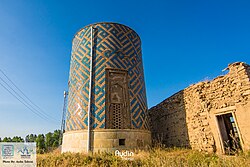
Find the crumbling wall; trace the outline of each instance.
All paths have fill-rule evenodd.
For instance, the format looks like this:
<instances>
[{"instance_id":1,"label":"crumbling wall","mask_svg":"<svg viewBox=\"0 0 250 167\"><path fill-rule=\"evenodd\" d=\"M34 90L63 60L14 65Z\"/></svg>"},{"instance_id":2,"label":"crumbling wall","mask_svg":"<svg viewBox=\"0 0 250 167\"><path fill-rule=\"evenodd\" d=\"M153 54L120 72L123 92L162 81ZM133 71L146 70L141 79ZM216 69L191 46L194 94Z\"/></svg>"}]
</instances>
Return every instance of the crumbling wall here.
<instances>
[{"instance_id":1,"label":"crumbling wall","mask_svg":"<svg viewBox=\"0 0 250 167\"><path fill-rule=\"evenodd\" d=\"M249 82L250 74L250 66L242 62L239 62L228 65L229 72L225 76L220 76L211 81L202 82L192 85L168 98L148 111L151 119L151 128L154 139L160 141L168 147L175 146L181 146L190 147L194 149L207 151L210 152L221 151L221 143L219 143L218 135L218 131L216 131L216 125L215 114L223 109L230 109L230 107L235 107L236 111L236 115L243 142L242 143L248 150L250 145L250 121L245 120L246 116L250 118L250 80Z\"/></svg>"},{"instance_id":2,"label":"crumbling wall","mask_svg":"<svg viewBox=\"0 0 250 167\"><path fill-rule=\"evenodd\" d=\"M186 121L186 116L184 100L183 95L183 91L180 91L164 101L158 105L150 109L149 112L151 120L151 130L153 137L154 142L158 143L161 142L167 146L178 146L189 147L189 143L187 130Z\"/></svg>"}]
</instances>

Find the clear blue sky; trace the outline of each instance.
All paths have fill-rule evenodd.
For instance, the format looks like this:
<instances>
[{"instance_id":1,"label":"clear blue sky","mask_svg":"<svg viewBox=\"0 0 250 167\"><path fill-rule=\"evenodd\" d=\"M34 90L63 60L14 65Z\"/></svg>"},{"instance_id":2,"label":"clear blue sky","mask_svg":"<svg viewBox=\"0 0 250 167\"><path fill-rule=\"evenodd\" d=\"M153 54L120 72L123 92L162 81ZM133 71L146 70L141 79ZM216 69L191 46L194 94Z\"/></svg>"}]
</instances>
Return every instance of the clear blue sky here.
<instances>
[{"instance_id":1,"label":"clear blue sky","mask_svg":"<svg viewBox=\"0 0 250 167\"><path fill-rule=\"evenodd\" d=\"M120 1L100 0L70 0L66 1L46 0L0 0L0 67L17 86L36 104L57 121L53 122L42 119L33 113L12 96L0 85L0 137L18 135L24 136L31 133L46 133L60 128L60 122L62 114L63 98L63 92L67 87L72 38L79 29L91 23L106 21L118 22L127 25L133 29L140 35L142 42L143 58L149 108L155 105L174 93L192 84L208 78L213 78L222 74L221 70L225 68L230 63L237 61L250 62L250 1L210 0L173 0L151 1L143 0L139 1L133 0Z\"/></svg>"}]
</instances>

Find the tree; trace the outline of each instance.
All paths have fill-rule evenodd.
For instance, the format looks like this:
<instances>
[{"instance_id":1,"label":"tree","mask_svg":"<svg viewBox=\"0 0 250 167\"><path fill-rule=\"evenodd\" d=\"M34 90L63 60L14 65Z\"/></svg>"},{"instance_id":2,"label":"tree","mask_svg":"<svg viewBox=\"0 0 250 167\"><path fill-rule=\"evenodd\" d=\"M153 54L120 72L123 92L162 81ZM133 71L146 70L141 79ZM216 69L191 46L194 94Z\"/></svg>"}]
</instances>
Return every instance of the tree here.
<instances>
[{"instance_id":1,"label":"tree","mask_svg":"<svg viewBox=\"0 0 250 167\"><path fill-rule=\"evenodd\" d=\"M52 133L50 132L45 135L44 134L40 134L37 136L36 134L32 134L26 135L25 140L25 142L36 142L37 149L37 153L43 153L46 151L50 151L58 147L61 143L61 132L60 130L56 130ZM0 142L24 142L24 140L23 138L18 136L15 136L11 139L10 137L6 137L3 139L0 138Z\"/></svg>"},{"instance_id":2,"label":"tree","mask_svg":"<svg viewBox=\"0 0 250 167\"><path fill-rule=\"evenodd\" d=\"M29 134L31 135L27 135L25 138L25 141L28 142L35 142L37 137L37 135L33 134Z\"/></svg>"},{"instance_id":3,"label":"tree","mask_svg":"<svg viewBox=\"0 0 250 167\"><path fill-rule=\"evenodd\" d=\"M18 138L18 136L14 136L12 139L12 142L24 142L24 139L23 138L19 136Z\"/></svg>"},{"instance_id":4,"label":"tree","mask_svg":"<svg viewBox=\"0 0 250 167\"><path fill-rule=\"evenodd\" d=\"M37 152L40 153L44 153L46 149L45 144L45 138L43 134L39 134L36 139L37 148Z\"/></svg>"},{"instance_id":5,"label":"tree","mask_svg":"<svg viewBox=\"0 0 250 167\"><path fill-rule=\"evenodd\" d=\"M45 141L46 149L49 150L51 149L54 141L53 134L50 132L45 135L46 139Z\"/></svg>"},{"instance_id":6,"label":"tree","mask_svg":"<svg viewBox=\"0 0 250 167\"><path fill-rule=\"evenodd\" d=\"M4 137L3 141L1 142L12 142L12 139L9 137Z\"/></svg>"},{"instance_id":7,"label":"tree","mask_svg":"<svg viewBox=\"0 0 250 167\"><path fill-rule=\"evenodd\" d=\"M59 146L60 134L60 130L56 130L52 133L50 132L45 135L46 139L45 140L46 149L47 151L51 151L53 149L57 148Z\"/></svg>"},{"instance_id":8,"label":"tree","mask_svg":"<svg viewBox=\"0 0 250 167\"><path fill-rule=\"evenodd\" d=\"M55 130L53 134L53 137L54 141L52 146L54 147L58 147L61 139L60 135L61 137L61 131L59 130Z\"/></svg>"}]
</instances>

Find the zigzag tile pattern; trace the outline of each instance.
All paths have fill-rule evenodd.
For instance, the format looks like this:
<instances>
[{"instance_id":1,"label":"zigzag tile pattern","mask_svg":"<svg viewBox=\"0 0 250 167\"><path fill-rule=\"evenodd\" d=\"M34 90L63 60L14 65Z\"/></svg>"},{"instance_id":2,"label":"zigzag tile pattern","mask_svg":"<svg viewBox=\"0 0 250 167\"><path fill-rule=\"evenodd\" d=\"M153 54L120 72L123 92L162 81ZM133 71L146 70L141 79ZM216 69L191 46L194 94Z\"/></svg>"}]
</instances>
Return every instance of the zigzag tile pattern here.
<instances>
[{"instance_id":1,"label":"zigzag tile pattern","mask_svg":"<svg viewBox=\"0 0 250 167\"><path fill-rule=\"evenodd\" d=\"M92 98L91 111L91 129L105 128L105 114L106 110L105 101L105 68L124 69L128 71L129 79L129 97L130 101L131 123L133 129L149 129L147 113L147 104L143 70L141 50L141 42L139 37L133 30L126 26L114 23L99 23L84 27L75 36L73 43L71 57L69 83L69 90L68 105L66 117L66 131L72 130L87 129L88 121L87 115L88 105L90 62L91 33L90 26L93 26L94 30L94 43L93 66Z\"/></svg>"}]
</instances>

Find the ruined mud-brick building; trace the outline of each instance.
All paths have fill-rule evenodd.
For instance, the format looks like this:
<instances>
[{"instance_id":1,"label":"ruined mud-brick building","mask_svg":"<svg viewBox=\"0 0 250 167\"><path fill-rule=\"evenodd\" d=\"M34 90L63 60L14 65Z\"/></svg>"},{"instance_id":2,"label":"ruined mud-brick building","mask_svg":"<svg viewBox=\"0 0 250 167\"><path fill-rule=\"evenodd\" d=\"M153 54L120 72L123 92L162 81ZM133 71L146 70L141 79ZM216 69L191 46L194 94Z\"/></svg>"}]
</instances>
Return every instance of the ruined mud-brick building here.
<instances>
[{"instance_id":1,"label":"ruined mud-brick building","mask_svg":"<svg viewBox=\"0 0 250 167\"><path fill-rule=\"evenodd\" d=\"M181 147L191 147L192 149L208 151L208 152L227 153L228 150L233 150L237 148L245 150L250 150L250 70L250 66L241 62L236 62L228 66L229 71L226 75L217 77L211 81L202 82L192 85L185 89L173 95L149 110L149 112L151 119L152 133L154 140L158 140L168 147L174 146Z\"/></svg>"}]
</instances>

